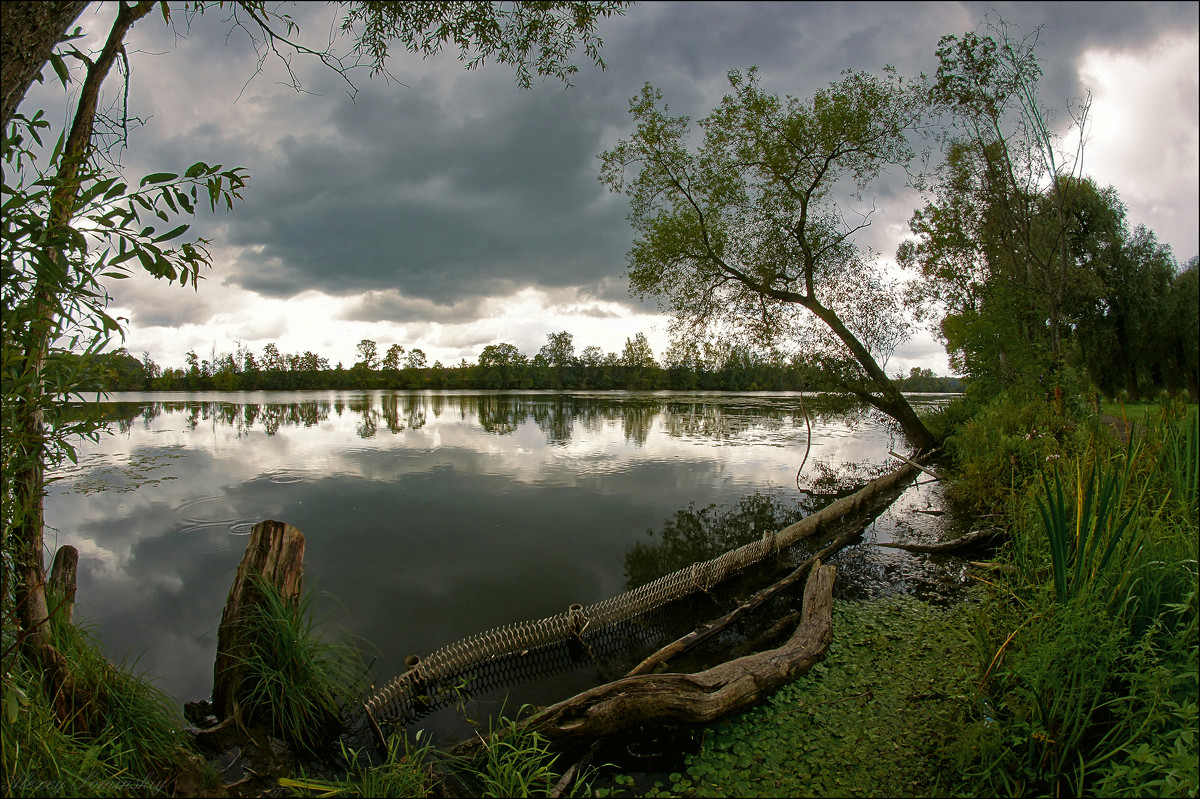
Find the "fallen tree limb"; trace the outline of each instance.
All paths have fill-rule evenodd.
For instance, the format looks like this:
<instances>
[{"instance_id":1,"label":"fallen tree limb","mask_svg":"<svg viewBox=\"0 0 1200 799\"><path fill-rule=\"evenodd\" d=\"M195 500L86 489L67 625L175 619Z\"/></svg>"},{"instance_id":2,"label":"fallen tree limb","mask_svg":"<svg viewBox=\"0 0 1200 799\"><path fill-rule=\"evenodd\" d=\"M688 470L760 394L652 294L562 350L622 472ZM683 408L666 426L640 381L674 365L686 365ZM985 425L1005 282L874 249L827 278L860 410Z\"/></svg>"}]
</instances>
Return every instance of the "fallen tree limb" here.
<instances>
[{"instance_id":1,"label":"fallen tree limb","mask_svg":"<svg viewBox=\"0 0 1200 799\"><path fill-rule=\"evenodd\" d=\"M900 549L911 552L930 553L943 553L965 549L978 544L1004 532L1001 528L992 527L973 531L951 541L932 544L917 544L877 543L876 546Z\"/></svg>"},{"instance_id":2,"label":"fallen tree limb","mask_svg":"<svg viewBox=\"0 0 1200 799\"><path fill-rule=\"evenodd\" d=\"M879 496L897 488L914 475L921 464L909 461L907 466L870 482L856 493L840 500L790 526L775 536L793 541L809 537L837 523L847 523L847 528L835 537L832 542L796 568L784 578L751 596L722 618L708 623L652 654L632 669L626 676L633 676L649 673L661 664L695 647L747 613L758 607L782 590L801 580L815 562L825 560L860 536L867 523L879 509L875 501ZM895 498L888 498L888 505Z\"/></svg>"},{"instance_id":3,"label":"fallen tree limb","mask_svg":"<svg viewBox=\"0 0 1200 799\"><path fill-rule=\"evenodd\" d=\"M939 481L944 480L942 476L936 472L904 456L889 450L888 454L930 475Z\"/></svg>"},{"instance_id":4,"label":"fallen tree limb","mask_svg":"<svg viewBox=\"0 0 1200 799\"><path fill-rule=\"evenodd\" d=\"M575 743L623 733L646 724L706 723L751 706L804 673L825 656L832 639L832 590L836 568L816 563L812 568L803 597L802 620L795 633L783 646L726 662L696 674L646 674L627 677L587 691L542 710L526 720L523 726L558 744Z\"/></svg>"}]
</instances>

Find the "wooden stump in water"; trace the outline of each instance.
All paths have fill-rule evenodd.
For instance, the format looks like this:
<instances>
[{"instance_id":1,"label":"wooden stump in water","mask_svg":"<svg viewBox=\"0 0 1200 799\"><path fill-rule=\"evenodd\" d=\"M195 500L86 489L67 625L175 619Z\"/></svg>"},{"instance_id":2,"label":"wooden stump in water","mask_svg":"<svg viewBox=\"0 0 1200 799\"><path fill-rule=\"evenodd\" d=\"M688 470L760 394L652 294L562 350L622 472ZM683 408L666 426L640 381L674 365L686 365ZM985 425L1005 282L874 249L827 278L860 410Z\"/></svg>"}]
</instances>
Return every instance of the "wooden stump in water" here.
<instances>
[{"instance_id":1,"label":"wooden stump in water","mask_svg":"<svg viewBox=\"0 0 1200 799\"><path fill-rule=\"evenodd\" d=\"M78 551L74 546L64 545L57 550L53 562L49 582L50 587L56 590L61 596L61 602L57 611L65 622L71 622L77 587Z\"/></svg>"},{"instance_id":2,"label":"wooden stump in water","mask_svg":"<svg viewBox=\"0 0 1200 799\"><path fill-rule=\"evenodd\" d=\"M305 538L299 530L283 522L267 520L256 525L252 530L246 551L240 564L223 611L218 633L217 653L214 669L213 712L220 721L232 717L242 676L241 662L245 655L244 621L249 610L262 600L262 594L253 578L257 577L278 589L282 596L297 602L301 591Z\"/></svg>"}]
</instances>

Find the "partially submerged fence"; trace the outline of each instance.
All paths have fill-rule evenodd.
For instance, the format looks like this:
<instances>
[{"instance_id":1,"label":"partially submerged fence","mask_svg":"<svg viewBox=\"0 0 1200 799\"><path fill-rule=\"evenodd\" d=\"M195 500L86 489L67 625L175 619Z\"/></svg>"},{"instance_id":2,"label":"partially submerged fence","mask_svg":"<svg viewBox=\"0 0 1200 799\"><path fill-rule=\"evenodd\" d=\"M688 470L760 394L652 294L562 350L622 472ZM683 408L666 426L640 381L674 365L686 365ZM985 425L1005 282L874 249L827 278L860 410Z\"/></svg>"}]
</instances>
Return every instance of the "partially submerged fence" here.
<instances>
[{"instance_id":1,"label":"partially submerged fence","mask_svg":"<svg viewBox=\"0 0 1200 799\"><path fill-rule=\"evenodd\" d=\"M912 462L867 484L864 488L778 532L768 531L761 539L664 576L630 591L587 606L573 605L564 612L539 620L510 624L464 638L414 663L403 673L366 698L362 706L376 727L396 728L464 698L538 674L554 674L588 659L602 659L656 637L655 612L672 602L712 588L754 565L818 534L843 518L880 512L879 495L906 483L921 468Z\"/></svg>"}]
</instances>

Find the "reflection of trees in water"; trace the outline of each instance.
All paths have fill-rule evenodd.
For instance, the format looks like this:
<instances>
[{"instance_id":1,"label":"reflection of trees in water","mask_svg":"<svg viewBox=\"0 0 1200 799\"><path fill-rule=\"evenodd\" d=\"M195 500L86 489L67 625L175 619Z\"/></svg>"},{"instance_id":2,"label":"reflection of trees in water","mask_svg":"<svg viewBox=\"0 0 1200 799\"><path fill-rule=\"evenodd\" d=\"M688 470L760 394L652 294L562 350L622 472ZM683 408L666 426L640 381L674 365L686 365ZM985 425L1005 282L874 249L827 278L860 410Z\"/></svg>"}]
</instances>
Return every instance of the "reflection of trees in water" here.
<instances>
[{"instance_id":1,"label":"reflection of trees in water","mask_svg":"<svg viewBox=\"0 0 1200 799\"><path fill-rule=\"evenodd\" d=\"M371 397L366 395L359 395L352 398L349 404L349 409L353 412L359 414L359 419L356 424L356 433L361 438L371 438L376 434L377 422L376 414Z\"/></svg>"},{"instance_id":2,"label":"reflection of trees in water","mask_svg":"<svg viewBox=\"0 0 1200 799\"><path fill-rule=\"evenodd\" d=\"M660 413L662 404L657 402L623 404L621 408L621 415L623 430L626 441L632 441L638 446L644 446L648 438L655 417Z\"/></svg>"},{"instance_id":3,"label":"reflection of trees in water","mask_svg":"<svg viewBox=\"0 0 1200 799\"><path fill-rule=\"evenodd\" d=\"M503 435L514 433L527 416L527 409L522 407L521 399L514 395L480 395L476 397L463 398L473 400L477 405L477 417L482 428L487 432ZM464 409L468 403L464 402Z\"/></svg>"},{"instance_id":4,"label":"reflection of trees in water","mask_svg":"<svg viewBox=\"0 0 1200 799\"><path fill-rule=\"evenodd\" d=\"M552 445L563 445L570 441L573 425L577 410L571 406L569 397L558 396L546 402L538 402L533 405L532 412L534 420L542 431L546 434L548 443Z\"/></svg>"},{"instance_id":5,"label":"reflection of trees in water","mask_svg":"<svg viewBox=\"0 0 1200 799\"><path fill-rule=\"evenodd\" d=\"M670 403L663 406L664 426L669 435L677 437L699 437L719 439L728 439L741 434L750 429L761 428L772 430L782 429L783 420L791 415L779 409L758 407L748 410L732 410L710 403L694 402L690 403Z\"/></svg>"},{"instance_id":6,"label":"reflection of trees in water","mask_svg":"<svg viewBox=\"0 0 1200 799\"><path fill-rule=\"evenodd\" d=\"M382 417L388 430L393 434L397 434L406 429L418 430L426 424L426 414L424 407L423 398L411 395L391 394L384 394L380 399Z\"/></svg>"},{"instance_id":7,"label":"reflection of trees in water","mask_svg":"<svg viewBox=\"0 0 1200 799\"><path fill-rule=\"evenodd\" d=\"M562 445L571 440L576 423L592 434L600 432L606 424L621 423L625 441L644 447L659 416L668 436L728 440L752 430L779 431L789 425L799 427L805 423L798 399L784 398L677 396L536 394L419 395L400 392L377 395L369 393L290 403L240 403L191 401L155 402L77 403L64 412L74 416L97 413L115 429L126 433L140 416L146 426L163 413L180 414L188 428L195 430L201 420L238 429L239 438L261 425L269 436L285 426L315 426L335 412L340 418L347 409L357 415L356 432L362 439L376 436L381 426L393 434L422 428L427 422L429 409L439 418L449 404L465 422L473 414L486 432L508 436L531 420L544 432L550 445ZM834 395L818 395L805 398L805 407L816 430L826 421L853 428L866 419L887 424L878 413L851 398ZM814 475L822 480L806 488L821 491L828 481L823 473Z\"/></svg>"},{"instance_id":8,"label":"reflection of trees in water","mask_svg":"<svg viewBox=\"0 0 1200 799\"><path fill-rule=\"evenodd\" d=\"M806 463L803 473L797 476L797 488L806 495L834 499L854 493L870 481L892 470L897 465L889 463L854 462L832 463L817 460Z\"/></svg>"},{"instance_id":9,"label":"reflection of trees in water","mask_svg":"<svg viewBox=\"0 0 1200 799\"><path fill-rule=\"evenodd\" d=\"M647 534L657 539L651 543L636 543L625 553L626 589L630 590L697 562L715 558L727 551L761 538L766 531L780 531L827 503L812 497L794 498L775 492L759 492L746 496L732 504L712 504L699 510L692 504L667 519L658 533L648 530Z\"/></svg>"}]
</instances>

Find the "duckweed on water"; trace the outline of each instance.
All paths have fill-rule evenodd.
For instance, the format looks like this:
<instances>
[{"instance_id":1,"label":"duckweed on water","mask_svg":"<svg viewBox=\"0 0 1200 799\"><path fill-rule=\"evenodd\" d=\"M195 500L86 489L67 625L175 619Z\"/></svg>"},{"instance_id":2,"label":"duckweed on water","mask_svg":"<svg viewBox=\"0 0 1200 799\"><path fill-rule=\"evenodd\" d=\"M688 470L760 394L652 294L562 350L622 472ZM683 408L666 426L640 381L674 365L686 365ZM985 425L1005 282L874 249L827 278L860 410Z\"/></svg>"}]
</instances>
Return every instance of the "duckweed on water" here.
<instances>
[{"instance_id":1,"label":"duckweed on water","mask_svg":"<svg viewBox=\"0 0 1200 799\"><path fill-rule=\"evenodd\" d=\"M910 597L893 597L866 603L837 603L834 614L834 639L825 661L794 683L778 691L768 703L708 728L701 752L686 759L686 773L671 774L671 785L647 795L700 796L911 796L953 792L952 775L942 744L961 735L961 726L977 696L970 676L977 658L968 634L969 606L941 609Z\"/></svg>"}]
</instances>

